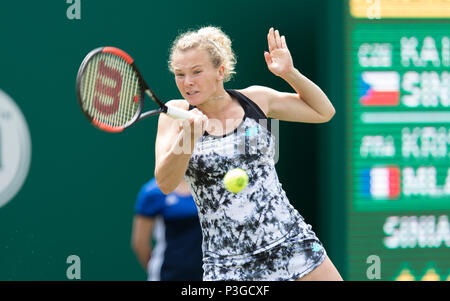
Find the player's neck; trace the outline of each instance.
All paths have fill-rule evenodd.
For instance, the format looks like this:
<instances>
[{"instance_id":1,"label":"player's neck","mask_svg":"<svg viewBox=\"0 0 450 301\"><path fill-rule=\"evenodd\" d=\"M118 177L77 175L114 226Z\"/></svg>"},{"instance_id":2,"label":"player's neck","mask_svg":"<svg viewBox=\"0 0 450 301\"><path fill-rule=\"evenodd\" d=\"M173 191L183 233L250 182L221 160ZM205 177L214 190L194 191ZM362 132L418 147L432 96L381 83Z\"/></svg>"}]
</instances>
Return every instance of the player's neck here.
<instances>
[{"instance_id":1,"label":"player's neck","mask_svg":"<svg viewBox=\"0 0 450 301\"><path fill-rule=\"evenodd\" d=\"M217 93L213 94L209 99L202 104L197 107L210 118L214 118L221 119L217 117L222 116L223 112L229 108L233 101L232 97L223 88L218 89Z\"/></svg>"}]
</instances>

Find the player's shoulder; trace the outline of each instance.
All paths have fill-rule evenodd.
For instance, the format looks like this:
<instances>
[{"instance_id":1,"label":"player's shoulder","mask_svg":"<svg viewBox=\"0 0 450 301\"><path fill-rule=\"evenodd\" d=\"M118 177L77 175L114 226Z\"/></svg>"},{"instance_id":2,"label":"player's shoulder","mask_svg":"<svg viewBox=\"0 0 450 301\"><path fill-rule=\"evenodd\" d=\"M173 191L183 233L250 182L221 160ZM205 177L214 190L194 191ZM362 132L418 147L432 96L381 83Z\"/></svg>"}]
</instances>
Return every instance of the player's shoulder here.
<instances>
[{"instance_id":1,"label":"player's shoulder","mask_svg":"<svg viewBox=\"0 0 450 301\"><path fill-rule=\"evenodd\" d=\"M246 93L253 94L257 94L257 95L270 93L274 93L277 91L273 89L266 86L258 85L251 85L253 86L245 87L247 88L236 90L244 94Z\"/></svg>"},{"instance_id":2,"label":"player's shoulder","mask_svg":"<svg viewBox=\"0 0 450 301\"><path fill-rule=\"evenodd\" d=\"M253 85L243 89L236 90L257 104L266 115L267 117L269 107L269 103L277 91L268 87L259 85Z\"/></svg>"}]
</instances>

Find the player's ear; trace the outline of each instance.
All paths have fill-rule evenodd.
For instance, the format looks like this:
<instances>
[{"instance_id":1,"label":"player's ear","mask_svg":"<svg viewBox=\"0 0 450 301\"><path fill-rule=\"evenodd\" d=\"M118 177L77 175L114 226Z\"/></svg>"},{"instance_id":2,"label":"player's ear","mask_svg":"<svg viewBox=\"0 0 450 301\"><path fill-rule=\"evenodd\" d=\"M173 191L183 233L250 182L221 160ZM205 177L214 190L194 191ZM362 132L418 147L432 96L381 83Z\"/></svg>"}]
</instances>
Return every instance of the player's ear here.
<instances>
[{"instance_id":1,"label":"player's ear","mask_svg":"<svg viewBox=\"0 0 450 301\"><path fill-rule=\"evenodd\" d=\"M223 81L224 79L225 67L224 65L220 65L217 72L218 80L219 80Z\"/></svg>"}]
</instances>

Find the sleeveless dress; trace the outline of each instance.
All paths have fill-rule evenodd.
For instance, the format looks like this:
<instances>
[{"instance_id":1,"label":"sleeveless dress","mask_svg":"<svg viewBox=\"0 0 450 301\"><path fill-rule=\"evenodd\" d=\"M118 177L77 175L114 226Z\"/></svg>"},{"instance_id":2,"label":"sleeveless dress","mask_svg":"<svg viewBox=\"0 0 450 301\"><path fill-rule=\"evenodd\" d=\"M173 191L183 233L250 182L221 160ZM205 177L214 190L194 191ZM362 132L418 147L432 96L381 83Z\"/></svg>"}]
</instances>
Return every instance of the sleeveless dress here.
<instances>
[{"instance_id":1,"label":"sleeveless dress","mask_svg":"<svg viewBox=\"0 0 450 301\"><path fill-rule=\"evenodd\" d=\"M321 264L326 257L326 253L321 243L304 219L288 200L276 173L274 158L275 152L275 139L271 132L270 122L258 105L237 90L226 90L242 107L245 113L242 121L234 131L222 136L215 136L205 133L197 142L192 153L185 176L197 206L203 235L202 245L204 274L202 280L246 280L250 281L273 280L295 280L305 275ZM223 186L223 179L226 173L233 168L241 168L247 172L249 179L248 185L237 194L230 192Z\"/></svg>"}]
</instances>

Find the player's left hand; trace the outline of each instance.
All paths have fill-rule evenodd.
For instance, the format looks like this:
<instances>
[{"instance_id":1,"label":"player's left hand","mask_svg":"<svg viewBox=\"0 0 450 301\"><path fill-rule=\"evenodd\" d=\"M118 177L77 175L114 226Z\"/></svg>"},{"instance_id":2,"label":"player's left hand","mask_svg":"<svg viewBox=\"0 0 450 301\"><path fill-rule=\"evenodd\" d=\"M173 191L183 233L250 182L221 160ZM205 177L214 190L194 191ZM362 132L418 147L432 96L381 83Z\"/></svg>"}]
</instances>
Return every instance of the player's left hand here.
<instances>
[{"instance_id":1,"label":"player's left hand","mask_svg":"<svg viewBox=\"0 0 450 301\"><path fill-rule=\"evenodd\" d=\"M268 67L271 72L276 75L282 77L290 72L294 69L292 57L290 53L286 43L285 36L280 36L279 31L272 28L270 28L267 38L268 38L268 42L269 52L264 52L265 59Z\"/></svg>"}]
</instances>

